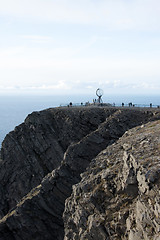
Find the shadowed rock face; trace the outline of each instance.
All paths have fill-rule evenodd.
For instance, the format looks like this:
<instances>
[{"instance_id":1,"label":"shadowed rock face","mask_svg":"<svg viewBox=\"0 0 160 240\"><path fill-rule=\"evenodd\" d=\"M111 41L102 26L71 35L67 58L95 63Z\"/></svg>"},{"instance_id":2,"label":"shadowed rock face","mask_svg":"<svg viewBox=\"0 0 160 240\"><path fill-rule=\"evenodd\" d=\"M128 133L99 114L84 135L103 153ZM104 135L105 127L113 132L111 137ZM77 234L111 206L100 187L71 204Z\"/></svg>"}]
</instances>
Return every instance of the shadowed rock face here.
<instances>
[{"instance_id":1,"label":"shadowed rock face","mask_svg":"<svg viewBox=\"0 0 160 240\"><path fill-rule=\"evenodd\" d=\"M2 147L0 155L0 197L1 201L0 208L0 215L1 217L17 204L19 200L33 188L40 184L41 180L51 171L59 166L63 158L64 153L70 144L77 142L85 136L96 129L106 118L116 110L97 109L97 111L90 109L86 111L78 109L59 109L55 108L39 112L34 112L27 117L24 123L15 128L15 130L9 133L2 144Z\"/></svg>"},{"instance_id":2,"label":"shadowed rock face","mask_svg":"<svg viewBox=\"0 0 160 240\"><path fill-rule=\"evenodd\" d=\"M72 185L79 183L81 179L80 174L84 172L89 165L93 166L94 158L109 145L113 144L116 141L129 129L137 125L159 118L159 114L155 115L150 112L101 108L71 108L69 109L50 109L40 112L31 114L25 121L25 122L8 135L3 143L1 154L2 160L0 170L1 197L2 201L1 210L2 215L8 212L0 221L0 239L55 239L59 240L64 238L64 226L62 217L65 205L65 200L68 198L64 215L66 231L65 239L82 239L78 231L74 217L73 205L72 201L69 197L73 195L74 202L76 202L75 196L79 198L78 192L74 195L74 186L72 195ZM127 181L125 188L126 193L131 196L131 200L137 196L138 190L137 186L138 182L133 167L129 170ZM103 200L107 197L101 190L95 204L100 207L98 200L101 196ZM109 182L112 188L114 175L110 174ZM94 172L98 171L99 167L95 165ZM107 234L103 225L102 227L104 232ZM73 238L74 234L77 237ZM124 184L124 181L120 181Z\"/></svg>"}]
</instances>

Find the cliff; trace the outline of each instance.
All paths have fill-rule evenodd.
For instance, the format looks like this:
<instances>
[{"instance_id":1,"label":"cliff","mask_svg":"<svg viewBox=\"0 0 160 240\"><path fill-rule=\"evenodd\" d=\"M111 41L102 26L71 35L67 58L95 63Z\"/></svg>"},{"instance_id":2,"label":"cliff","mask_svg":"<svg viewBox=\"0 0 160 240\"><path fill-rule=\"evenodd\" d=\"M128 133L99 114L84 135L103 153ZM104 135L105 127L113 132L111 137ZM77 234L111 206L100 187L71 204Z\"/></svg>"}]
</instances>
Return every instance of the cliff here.
<instances>
[{"instance_id":1,"label":"cliff","mask_svg":"<svg viewBox=\"0 0 160 240\"><path fill-rule=\"evenodd\" d=\"M159 209L158 195L159 193L158 182L159 170L159 130L160 122L155 120L160 119L160 113L156 111L150 111L123 109L95 107L91 108L61 108L49 109L39 112L35 112L28 116L23 124L15 128L15 130L7 135L2 145L0 167L0 196L1 202L0 239L62 239L158 239L159 225L158 219ZM133 128L140 125L141 127Z\"/></svg>"},{"instance_id":2,"label":"cliff","mask_svg":"<svg viewBox=\"0 0 160 240\"><path fill-rule=\"evenodd\" d=\"M82 178L79 184L74 185L72 194L66 201L64 216L65 230L65 240L70 239L112 239L117 240L122 239L126 240L137 239L135 240L148 239L160 239L160 203L159 199L160 195L160 128L160 121L151 123L135 128L126 132L117 142L100 153L91 163L86 172L81 175Z\"/></svg>"}]
</instances>

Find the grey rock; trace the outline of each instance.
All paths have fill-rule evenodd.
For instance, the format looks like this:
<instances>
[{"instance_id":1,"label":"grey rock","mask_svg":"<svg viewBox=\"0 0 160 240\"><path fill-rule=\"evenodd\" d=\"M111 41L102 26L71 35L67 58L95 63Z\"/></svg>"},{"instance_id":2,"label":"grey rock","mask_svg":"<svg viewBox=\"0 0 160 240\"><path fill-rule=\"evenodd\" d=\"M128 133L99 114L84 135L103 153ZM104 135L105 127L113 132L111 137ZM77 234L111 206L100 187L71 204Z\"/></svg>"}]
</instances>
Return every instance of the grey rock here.
<instances>
[{"instance_id":1,"label":"grey rock","mask_svg":"<svg viewBox=\"0 0 160 240\"><path fill-rule=\"evenodd\" d=\"M126 148L126 156L121 156L122 146L115 152L112 150L118 146L114 143L127 131L129 132L128 138L132 136L132 131L128 131L129 129L160 117L158 114L154 115L144 111L134 110L118 110L115 108L62 108L58 109L50 109L40 112L31 114L22 125L18 126L15 130L8 135L4 141L1 152L0 175L0 194L1 202L0 239L63 239L64 235L64 221L65 223L65 239L96 239L98 233L101 239L108 239L116 234L112 228L108 228L103 224L106 220L106 213L111 219L111 212L118 210L119 210L121 203L131 202L137 195L137 184L139 192L149 192L149 188L141 168L137 173L138 164L128 152L137 148L132 144L132 148ZM123 192L127 195L127 199L119 200L118 207L113 197L117 191ZM116 223L117 232L122 235L126 231L125 222L121 215L122 228L120 222ZM75 209L74 204L79 202L82 199L82 206L86 204L87 209L80 208L78 213L74 213ZM113 162L110 162L106 156L112 158L117 155L116 168L112 168ZM113 206L112 211L105 213L105 206L111 201ZM78 187L81 177L84 184L83 188ZM142 135L144 141L144 134L140 134L138 129L144 130L138 127L136 131L139 137ZM89 181L88 177L94 175L93 183ZM73 201L67 201L65 206L65 200L71 196ZM89 231L84 229L88 220ZM124 166L120 166L121 159L124 159ZM87 179L84 178L85 173L88 166ZM103 188L102 180L108 183ZM116 178L119 170L121 174L120 178ZM128 216L128 212L124 212L125 220ZM102 171L102 175L98 175L99 171ZM65 208L64 220L62 216ZM130 195L134 188L134 194ZM97 154L99 161L97 165ZM81 234L76 234L79 230ZM82 197L83 189L85 192ZM71 195L72 191L75 196ZM104 158L106 162L104 165ZM107 150L105 150L110 145Z\"/></svg>"},{"instance_id":2,"label":"grey rock","mask_svg":"<svg viewBox=\"0 0 160 240\"><path fill-rule=\"evenodd\" d=\"M130 240L137 239L154 240L159 239L160 235L160 203L159 199L160 193L159 167L160 159L160 150L159 146L160 134L160 121L146 124L143 130L138 127L129 130L129 134L122 136L118 141L101 152L89 166L87 170L83 173L81 181L74 186L71 196L66 201L64 214L63 214L65 230L65 240L74 239L72 240L89 239ZM145 143L145 152L141 144L145 139L149 139ZM128 144L132 147L123 148Z\"/></svg>"},{"instance_id":3,"label":"grey rock","mask_svg":"<svg viewBox=\"0 0 160 240\"><path fill-rule=\"evenodd\" d=\"M54 169L58 167L63 159L64 153L70 145L78 141L88 134L96 129L114 110L107 110L103 108L97 108L96 112L93 108L87 110L78 108L74 109L67 109L56 108L52 109L48 109L40 112L34 112L27 117L24 123L16 127L14 131L10 132L6 137L2 144L2 148L0 154L0 197L1 201L0 208L0 216L2 217L20 201L23 196L24 196L35 187L40 184L43 178Z\"/></svg>"}]
</instances>

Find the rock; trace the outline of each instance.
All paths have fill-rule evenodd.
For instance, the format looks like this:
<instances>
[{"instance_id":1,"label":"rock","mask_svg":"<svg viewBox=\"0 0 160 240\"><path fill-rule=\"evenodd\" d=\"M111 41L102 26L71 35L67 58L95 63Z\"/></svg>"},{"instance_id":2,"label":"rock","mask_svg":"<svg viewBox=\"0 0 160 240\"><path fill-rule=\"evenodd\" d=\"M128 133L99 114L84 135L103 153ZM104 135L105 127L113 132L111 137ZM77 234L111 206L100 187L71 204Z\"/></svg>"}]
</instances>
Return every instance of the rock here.
<instances>
[{"instance_id":1,"label":"rock","mask_svg":"<svg viewBox=\"0 0 160 240\"><path fill-rule=\"evenodd\" d=\"M29 115L23 124L18 127L5 138L1 151L0 176L0 191L1 202L0 239L48 239L55 239L59 240L64 238L64 223L65 221L65 239L97 239L97 235L103 239L123 235L128 234L126 228L125 221L129 215L128 211L119 211L121 205L128 206L138 195L138 190L142 193L147 193L153 188L146 179L142 169L138 164L134 155L128 151L135 151L139 148L131 142L132 135L140 139L142 134L143 141L147 139L143 146L147 148L147 144L151 144L147 134L143 132L147 125L145 122L160 118L158 114L154 115L147 112L136 110L121 110L106 108L78 108L50 109ZM108 229L105 224L107 215L110 220L113 212L116 218L110 223ZM124 133L125 141L117 146L116 142ZM138 127L132 130L128 130L143 123L145 123L144 128ZM111 202L111 206L106 212L105 209ZM159 180L153 173L155 182ZM127 196L123 199L120 194ZM64 220L62 216L65 208ZM84 187L78 187L80 183ZM120 222L115 220L121 218ZM83 228L88 224L86 230ZM87 173L83 173L88 168ZM68 198L65 205L65 200Z\"/></svg>"},{"instance_id":2,"label":"rock","mask_svg":"<svg viewBox=\"0 0 160 240\"><path fill-rule=\"evenodd\" d=\"M52 109L48 109L40 112L34 112L27 117L24 123L15 128L16 129L8 134L2 144L2 147L0 155L0 197L1 201L0 208L0 216L3 217L11 208L15 207L19 200L35 187L40 184L43 178L54 169L58 167L63 159L63 156L68 147L73 143L77 142L85 136L96 129L114 110L109 110L102 108L97 108L96 112L93 108L86 110L85 108L67 109L56 108Z\"/></svg>"},{"instance_id":3,"label":"rock","mask_svg":"<svg viewBox=\"0 0 160 240\"><path fill-rule=\"evenodd\" d=\"M160 182L159 173L160 151L159 147L160 141L160 121L146 124L143 130L138 127L129 130L129 135L125 135L118 140L116 144L109 146L96 157L95 161L91 161L87 171L83 173L81 181L74 186L72 194L66 201L64 214L65 240L74 239L72 240L89 239L118 239L127 240L139 239L156 240L160 238L160 203L159 199L160 195ZM144 149L141 144L146 138ZM82 217L83 221L80 220Z\"/></svg>"}]
</instances>

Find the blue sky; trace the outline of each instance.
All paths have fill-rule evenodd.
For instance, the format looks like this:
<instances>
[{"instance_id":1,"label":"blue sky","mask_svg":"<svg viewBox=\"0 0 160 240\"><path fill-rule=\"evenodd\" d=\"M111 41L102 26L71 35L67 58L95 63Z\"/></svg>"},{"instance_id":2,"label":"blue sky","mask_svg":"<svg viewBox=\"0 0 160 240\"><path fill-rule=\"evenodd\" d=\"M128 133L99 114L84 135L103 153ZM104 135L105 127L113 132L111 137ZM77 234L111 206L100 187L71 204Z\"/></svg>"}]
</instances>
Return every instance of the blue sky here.
<instances>
[{"instance_id":1,"label":"blue sky","mask_svg":"<svg viewBox=\"0 0 160 240\"><path fill-rule=\"evenodd\" d=\"M158 0L57 0L0 0L0 94L7 94L91 94L99 87L103 89L106 94L159 94L160 87L160 1Z\"/></svg>"}]
</instances>

